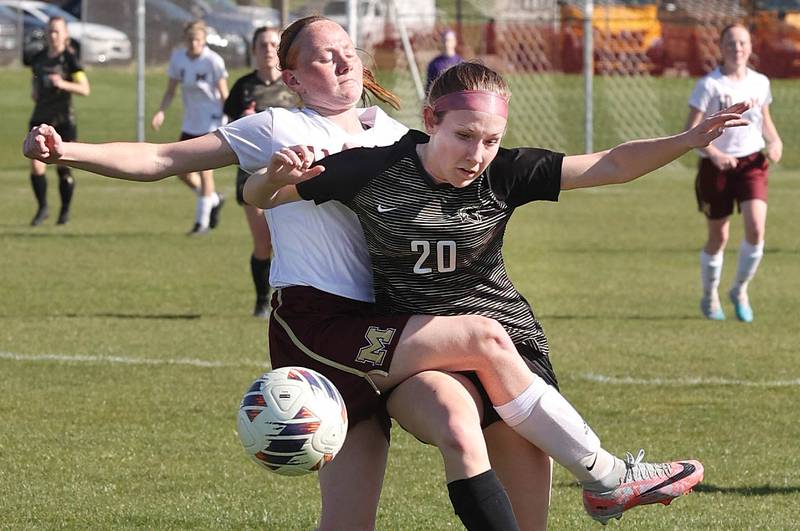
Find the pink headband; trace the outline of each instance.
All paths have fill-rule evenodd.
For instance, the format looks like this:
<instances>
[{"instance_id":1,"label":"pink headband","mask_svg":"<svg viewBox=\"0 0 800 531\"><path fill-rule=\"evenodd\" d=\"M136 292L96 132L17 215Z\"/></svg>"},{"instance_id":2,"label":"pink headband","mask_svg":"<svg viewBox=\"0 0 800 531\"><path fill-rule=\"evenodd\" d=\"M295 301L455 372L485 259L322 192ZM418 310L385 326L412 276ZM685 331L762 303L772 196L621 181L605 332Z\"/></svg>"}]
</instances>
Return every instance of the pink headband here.
<instances>
[{"instance_id":1,"label":"pink headband","mask_svg":"<svg viewBox=\"0 0 800 531\"><path fill-rule=\"evenodd\" d=\"M435 112L441 112L453 110L469 110L485 112L508 118L508 101L497 93L479 90L465 90L447 94L440 97L434 101L432 107Z\"/></svg>"}]
</instances>

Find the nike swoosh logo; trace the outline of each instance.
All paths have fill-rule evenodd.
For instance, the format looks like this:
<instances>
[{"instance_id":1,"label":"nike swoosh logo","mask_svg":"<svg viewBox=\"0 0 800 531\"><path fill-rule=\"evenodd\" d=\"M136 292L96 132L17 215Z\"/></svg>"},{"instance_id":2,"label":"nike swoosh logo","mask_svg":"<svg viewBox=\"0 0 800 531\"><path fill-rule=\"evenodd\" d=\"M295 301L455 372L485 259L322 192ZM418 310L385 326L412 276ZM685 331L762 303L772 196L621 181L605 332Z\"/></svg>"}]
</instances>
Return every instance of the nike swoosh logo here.
<instances>
[{"instance_id":1,"label":"nike swoosh logo","mask_svg":"<svg viewBox=\"0 0 800 531\"><path fill-rule=\"evenodd\" d=\"M596 452L595 454L595 457L593 463L592 462L591 466L587 466L585 467L587 471L592 471L597 461L598 456Z\"/></svg>"},{"instance_id":2,"label":"nike swoosh logo","mask_svg":"<svg viewBox=\"0 0 800 531\"><path fill-rule=\"evenodd\" d=\"M695 472L696 467L690 463L683 463L682 461L681 465L683 465L683 470L679 473L667 479L661 483L641 493L640 496L644 496L651 492L655 491L659 489L679 481L684 478L689 476Z\"/></svg>"},{"instance_id":3,"label":"nike swoosh logo","mask_svg":"<svg viewBox=\"0 0 800 531\"><path fill-rule=\"evenodd\" d=\"M400 207L384 207L378 204L377 209L378 213L384 213L389 212L395 210Z\"/></svg>"}]
</instances>

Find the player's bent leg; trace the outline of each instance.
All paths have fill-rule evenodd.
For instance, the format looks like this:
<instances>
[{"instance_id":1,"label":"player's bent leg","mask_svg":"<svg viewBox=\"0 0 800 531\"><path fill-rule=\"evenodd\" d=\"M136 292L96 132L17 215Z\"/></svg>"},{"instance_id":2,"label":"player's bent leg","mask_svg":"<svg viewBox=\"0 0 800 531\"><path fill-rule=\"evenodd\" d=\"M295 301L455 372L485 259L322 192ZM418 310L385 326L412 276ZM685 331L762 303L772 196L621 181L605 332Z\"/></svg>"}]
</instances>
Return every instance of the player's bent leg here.
<instances>
[{"instance_id":1,"label":"player's bent leg","mask_svg":"<svg viewBox=\"0 0 800 531\"><path fill-rule=\"evenodd\" d=\"M466 371L476 371L493 404L502 404L512 400L532 384L533 375L519 356L514 345L503 327L495 320L473 315L461 316L413 316L407 322L393 355L388 376L375 378L375 383L382 389L392 388L409 377L425 370Z\"/></svg>"},{"instance_id":2,"label":"player's bent leg","mask_svg":"<svg viewBox=\"0 0 800 531\"><path fill-rule=\"evenodd\" d=\"M512 531L518 528L508 496L494 471L490 469L487 453L480 427L480 398L474 385L463 376L435 371L429 371L414 376L396 388L387 400L387 410L406 429L420 439L437 445L444 459L450 500L456 513L468 531Z\"/></svg>"},{"instance_id":3,"label":"player's bent leg","mask_svg":"<svg viewBox=\"0 0 800 531\"><path fill-rule=\"evenodd\" d=\"M550 499L552 471L552 459L537 447L532 445L503 422L494 422L483 430L491 464L508 493L519 526L522 531L546 531Z\"/></svg>"},{"instance_id":4,"label":"player's bent leg","mask_svg":"<svg viewBox=\"0 0 800 531\"><path fill-rule=\"evenodd\" d=\"M444 458L446 480L450 481L471 477L486 471L490 468L487 452L480 426L480 413L475 400L480 400L472 383L462 376L438 371L426 371L410 378L395 388L387 400L387 409L390 415L407 431L422 441L437 446Z\"/></svg>"},{"instance_id":5,"label":"player's bent leg","mask_svg":"<svg viewBox=\"0 0 800 531\"><path fill-rule=\"evenodd\" d=\"M349 430L344 445L336 458L319 471L319 481L322 502L319 531L372 531L375 527L378 504L381 492L389 445L380 422L376 417L358 423Z\"/></svg>"}]
</instances>

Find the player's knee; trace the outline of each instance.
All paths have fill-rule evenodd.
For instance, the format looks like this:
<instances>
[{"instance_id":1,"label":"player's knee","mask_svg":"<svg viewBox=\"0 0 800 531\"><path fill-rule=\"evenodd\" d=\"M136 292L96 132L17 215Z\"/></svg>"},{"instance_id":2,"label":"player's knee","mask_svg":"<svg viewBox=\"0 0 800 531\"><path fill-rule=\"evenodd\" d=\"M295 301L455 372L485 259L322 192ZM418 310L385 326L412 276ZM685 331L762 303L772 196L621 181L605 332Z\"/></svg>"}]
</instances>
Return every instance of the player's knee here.
<instances>
[{"instance_id":1,"label":"player's knee","mask_svg":"<svg viewBox=\"0 0 800 531\"><path fill-rule=\"evenodd\" d=\"M504 328L496 320L478 316L469 316L470 320L468 324L470 332L470 351L480 360L484 360L490 364L495 365L504 361L510 356L515 356L516 352L513 344Z\"/></svg>"},{"instance_id":2,"label":"player's knee","mask_svg":"<svg viewBox=\"0 0 800 531\"><path fill-rule=\"evenodd\" d=\"M458 459L463 462L486 452L478 416L470 413L456 411L451 414L437 435L435 443L443 455Z\"/></svg>"}]
</instances>

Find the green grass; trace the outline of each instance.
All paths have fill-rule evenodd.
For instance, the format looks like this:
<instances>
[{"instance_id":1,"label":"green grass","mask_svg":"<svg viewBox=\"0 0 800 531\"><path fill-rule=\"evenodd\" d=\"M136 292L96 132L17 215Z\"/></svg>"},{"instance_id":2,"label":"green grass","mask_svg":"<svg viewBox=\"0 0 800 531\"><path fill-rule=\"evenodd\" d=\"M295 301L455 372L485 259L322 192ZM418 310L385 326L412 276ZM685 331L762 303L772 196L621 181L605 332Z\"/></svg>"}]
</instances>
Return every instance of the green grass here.
<instances>
[{"instance_id":1,"label":"green grass","mask_svg":"<svg viewBox=\"0 0 800 531\"><path fill-rule=\"evenodd\" d=\"M265 325L249 316L253 297L249 276L250 238L242 215L232 203L223 212L222 225L207 238L186 239L195 201L175 179L147 185L108 180L79 171L72 223L65 227L27 227L34 205L19 147L29 114L26 72L2 70L0 102L5 124L0 133L0 482L0 529L313 529L319 505L315 477L284 478L264 473L244 457L234 431L237 400L266 361ZM628 529L793 529L800 520L800 465L797 454L798 347L797 318L800 313L800 238L793 222L800 191L797 174L784 168L772 172L766 255L751 292L757 320L751 325L707 322L698 315L698 253L704 234L703 221L694 209L691 170L678 165L626 186L564 193L559 204L536 204L520 210L511 225L505 247L510 274L544 323L565 395L582 411L610 450L619 453L645 447L650 458L695 457L706 465L706 480L695 493L667 508L636 509L618 524ZM379 515L380 530L459 529L448 502L439 454L396 428ZM78 105L81 138L93 141L134 138L133 97L130 71L90 71L94 94ZM600 529L582 513L579 491L562 468L556 468L550 521L552 529ZM733 274L741 227L736 217L722 283L727 286ZM176 138L180 105L169 112L167 128L152 139ZM153 73L148 107L153 110L163 89L163 76ZM233 192L233 170L218 171L220 189ZM50 170L50 199L57 206L55 179ZM186 359L209 361L209 367L181 364ZM787 135L794 121L778 124ZM598 382L592 374L616 378Z\"/></svg>"}]
</instances>

